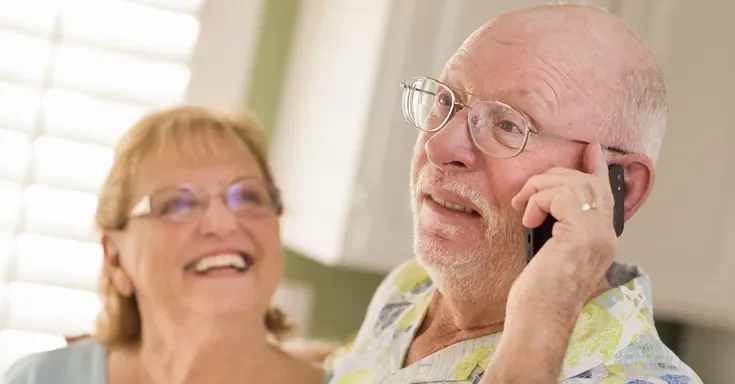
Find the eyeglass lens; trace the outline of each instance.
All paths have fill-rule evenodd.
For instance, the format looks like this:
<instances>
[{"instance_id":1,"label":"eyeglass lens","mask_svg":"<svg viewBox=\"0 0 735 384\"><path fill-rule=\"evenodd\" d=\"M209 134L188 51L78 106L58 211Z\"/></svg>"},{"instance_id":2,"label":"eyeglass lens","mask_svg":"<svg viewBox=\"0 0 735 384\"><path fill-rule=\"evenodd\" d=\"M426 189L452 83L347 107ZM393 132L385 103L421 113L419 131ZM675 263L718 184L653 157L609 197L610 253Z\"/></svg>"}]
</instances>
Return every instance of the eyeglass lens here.
<instances>
[{"instance_id":1,"label":"eyeglass lens","mask_svg":"<svg viewBox=\"0 0 735 384\"><path fill-rule=\"evenodd\" d=\"M470 107L468 113L468 124L472 138L479 149L493 156L505 157L517 154L524 146L528 129L527 121L521 114L504 104L489 100L477 100ZM436 131L444 127L458 110L462 109L465 105L457 100L456 93L446 85L429 78L416 78L408 82L404 87L403 104L404 115L410 124L423 131L428 132Z\"/></svg>"},{"instance_id":2,"label":"eyeglass lens","mask_svg":"<svg viewBox=\"0 0 735 384\"><path fill-rule=\"evenodd\" d=\"M186 186L185 187L169 188L158 191L150 196L150 215L156 217L162 217L177 221L187 221L195 218L205 210L211 202L213 197L194 187ZM233 214L254 217L262 216L274 210L267 190L261 183L247 180L238 182L228 187L224 194L220 195L225 205Z\"/></svg>"}]
</instances>

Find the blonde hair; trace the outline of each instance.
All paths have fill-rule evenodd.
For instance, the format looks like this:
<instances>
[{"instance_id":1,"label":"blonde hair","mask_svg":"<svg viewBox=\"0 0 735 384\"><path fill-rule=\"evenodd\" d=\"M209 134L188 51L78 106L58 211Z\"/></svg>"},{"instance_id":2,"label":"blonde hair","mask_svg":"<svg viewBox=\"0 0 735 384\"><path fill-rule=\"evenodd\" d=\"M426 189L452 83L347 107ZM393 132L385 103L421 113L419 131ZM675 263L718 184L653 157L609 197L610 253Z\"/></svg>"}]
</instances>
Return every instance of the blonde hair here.
<instances>
[{"instance_id":1,"label":"blonde hair","mask_svg":"<svg viewBox=\"0 0 735 384\"><path fill-rule=\"evenodd\" d=\"M234 115L226 114L195 106L183 106L155 111L137 121L119 141L110 171L100 190L95 218L97 228L102 232L123 230L127 224L132 206L132 185L143 160L171 143L186 148L186 153L204 148L209 156L218 155L214 138L224 135L235 137L237 144L250 151L258 163L270 192L276 213L280 215L283 210L281 199L268 163L266 138L259 122L250 114ZM99 289L103 302L102 311L97 320L96 339L108 346L125 345L139 343L141 335L141 319L135 295L126 296L119 293L112 281L107 268L104 264L100 272ZM266 314L264 321L270 334L278 339L292 332L294 327L290 320L277 308L272 306Z\"/></svg>"}]
</instances>

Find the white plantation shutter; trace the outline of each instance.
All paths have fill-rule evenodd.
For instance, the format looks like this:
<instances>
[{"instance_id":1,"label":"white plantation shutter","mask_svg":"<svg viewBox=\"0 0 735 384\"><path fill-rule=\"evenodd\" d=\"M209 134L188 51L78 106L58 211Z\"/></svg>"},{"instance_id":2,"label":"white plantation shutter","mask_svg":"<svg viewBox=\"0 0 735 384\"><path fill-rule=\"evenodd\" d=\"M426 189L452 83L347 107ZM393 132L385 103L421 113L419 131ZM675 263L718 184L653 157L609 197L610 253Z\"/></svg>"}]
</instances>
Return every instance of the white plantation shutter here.
<instances>
[{"instance_id":1,"label":"white plantation shutter","mask_svg":"<svg viewBox=\"0 0 735 384\"><path fill-rule=\"evenodd\" d=\"M190 78L189 62L199 34L198 16L204 0L0 0L0 373L21 356L65 345L64 337L93 332L95 317L101 307L96 292L102 250L93 231L93 214L96 207L96 193L110 165L113 145L124 130L136 119L151 108L175 104L185 100Z\"/></svg>"}]
</instances>

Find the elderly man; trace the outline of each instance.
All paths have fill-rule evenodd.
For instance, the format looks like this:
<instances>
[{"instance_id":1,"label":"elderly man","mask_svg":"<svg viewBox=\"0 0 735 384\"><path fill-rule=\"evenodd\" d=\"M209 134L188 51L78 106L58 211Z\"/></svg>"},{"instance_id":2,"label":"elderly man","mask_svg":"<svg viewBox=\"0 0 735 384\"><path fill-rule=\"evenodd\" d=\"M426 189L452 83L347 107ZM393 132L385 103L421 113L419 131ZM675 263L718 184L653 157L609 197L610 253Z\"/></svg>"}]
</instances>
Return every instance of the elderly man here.
<instances>
[{"instance_id":1,"label":"elderly man","mask_svg":"<svg viewBox=\"0 0 735 384\"><path fill-rule=\"evenodd\" d=\"M378 288L354 344L330 358L331 383L601 383L701 383L700 379L659 340L654 326L648 277L635 267L612 262L618 247L612 224L613 201L606 164L619 164L625 168L624 219L632 217L647 199L654 183L654 165L660 149L666 121L665 89L660 71L651 53L617 19L602 10L588 6L560 5L531 8L505 14L475 31L449 60L439 80L422 77L404 82L404 113L408 121L422 131L415 145L411 176L416 258L393 271ZM549 213L557 219L552 238L527 265L524 247L525 227L537 227Z\"/></svg>"}]
</instances>

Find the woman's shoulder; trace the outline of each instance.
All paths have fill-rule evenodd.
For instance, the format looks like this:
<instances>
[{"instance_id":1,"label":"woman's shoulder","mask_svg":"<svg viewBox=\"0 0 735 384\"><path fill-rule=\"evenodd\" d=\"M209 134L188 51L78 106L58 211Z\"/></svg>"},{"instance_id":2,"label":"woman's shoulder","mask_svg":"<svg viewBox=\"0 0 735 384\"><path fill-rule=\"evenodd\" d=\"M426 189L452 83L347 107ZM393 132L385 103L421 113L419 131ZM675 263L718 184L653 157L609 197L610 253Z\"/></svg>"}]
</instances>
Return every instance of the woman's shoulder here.
<instances>
[{"instance_id":1,"label":"woman's shoulder","mask_svg":"<svg viewBox=\"0 0 735 384\"><path fill-rule=\"evenodd\" d=\"M3 375L1 384L35 384L56 383L60 384L75 383L85 383L102 384L106 383L107 349L102 345L90 339L75 342L63 348L34 354L23 358L12 365Z\"/></svg>"}]
</instances>

